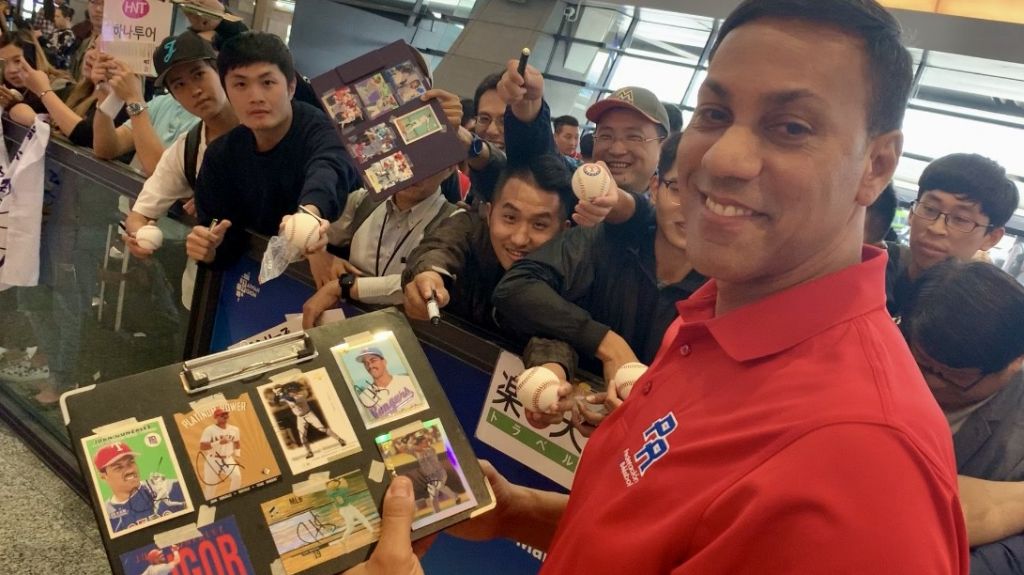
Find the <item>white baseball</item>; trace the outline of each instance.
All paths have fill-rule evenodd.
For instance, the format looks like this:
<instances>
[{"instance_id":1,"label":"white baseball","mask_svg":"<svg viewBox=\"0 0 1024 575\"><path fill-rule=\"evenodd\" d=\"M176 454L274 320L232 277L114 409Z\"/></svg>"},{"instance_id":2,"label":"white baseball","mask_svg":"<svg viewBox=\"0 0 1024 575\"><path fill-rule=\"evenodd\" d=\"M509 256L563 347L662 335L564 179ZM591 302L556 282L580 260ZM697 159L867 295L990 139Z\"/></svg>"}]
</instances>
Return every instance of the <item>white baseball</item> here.
<instances>
[{"instance_id":1,"label":"white baseball","mask_svg":"<svg viewBox=\"0 0 1024 575\"><path fill-rule=\"evenodd\" d=\"M581 201L590 201L608 194L615 187L615 183L611 175L602 165L594 163L587 163L580 166L575 172L572 179L572 187L575 194Z\"/></svg>"},{"instance_id":2,"label":"white baseball","mask_svg":"<svg viewBox=\"0 0 1024 575\"><path fill-rule=\"evenodd\" d=\"M320 220L313 215L303 212L297 212L288 220L284 227L283 235L286 241L296 249L304 252L307 248L319 240L320 231Z\"/></svg>"},{"instance_id":3,"label":"white baseball","mask_svg":"<svg viewBox=\"0 0 1024 575\"><path fill-rule=\"evenodd\" d=\"M648 366L638 362L630 362L622 365L616 372L612 379L612 384L620 399L625 400L629 395L634 384L647 371Z\"/></svg>"},{"instance_id":4,"label":"white baseball","mask_svg":"<svg viewBox=\"0 0 1024 575\"><path fill-rule=\"evenodd\" d=\"M162 246L163 238L163 234L159 227L153 224L148 224L138 229L135 233L135 239L142 248L150 250L156 250Z\"/></svg>"},{"instance_id":5,"label":"white baseball","mask_svg":"<svg viewBox=\"0 0 1024 575\"><path fill-rule=\"evenodd\" d=\"M517 396L521 403L530 410L536 412L546 412L558 402L558 390L561 382L556 374L549 369L542 366L525 369L517 378Z\"/></svg>"}]
</instances>

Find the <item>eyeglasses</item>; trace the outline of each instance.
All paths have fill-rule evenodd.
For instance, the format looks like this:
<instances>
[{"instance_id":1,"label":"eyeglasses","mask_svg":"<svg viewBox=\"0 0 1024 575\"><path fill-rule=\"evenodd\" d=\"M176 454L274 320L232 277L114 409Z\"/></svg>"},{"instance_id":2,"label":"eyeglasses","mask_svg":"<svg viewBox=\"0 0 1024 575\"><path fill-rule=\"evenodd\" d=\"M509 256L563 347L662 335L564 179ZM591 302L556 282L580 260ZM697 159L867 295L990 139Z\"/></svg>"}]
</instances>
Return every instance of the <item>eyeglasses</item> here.
<instances>
[{"instance_id":1,"label":"eyeglasses","mask_svg":"<svg viewBox=\"0 0 1024 575\"><path fill-rule=\"evenodd\" d=\"M595 146L610 147L617 141L622 142L625 147L630 148L635 148L652 141L659 141L665 138L661 136L646 138L640 134L631 134L623 136L618 136L609 132L602 132L594 135L594 142Z\"/></svg>"},{"instance_id":2,"label":"eyeglasses","mask_svg":"<svg viewBox=\"0 0 1024 575\"><path fill-rule=\"evenodd\" d=\"M661 185L659 193L665 193L670 204L678 206L681 205L681 190L678 179L663 179L659 178Z\"/></svg>"},{"instance_id":3,"label":"eyeglasses","mask_svg":"<svg viewBox=\"0 0 1024 575\"><path fill-rule=\"evenodd\" d=\"M940 216L944 218L944 222L947 227L953 230L963 233L972 233L977 227L982 227L987 230L995 227L990 224L982 224L966 217L944 212L930 205L916 201L911 204L911 210L913 215L927 221L936 221Z\"/></svg>"},{"instance_id":4,"label":"eyeglasses","mask_svg":"<svg viewBox=\"0 0 1024 575\"><path fill-rule=\"evenodd\" d=\"M498 131L504 132L504 116L494 118L484 115L480 115L476 116L476 125L483 130L485 130L493 123Z\"/></svg>"},{"instance_id":5,"label":"eyeglasses","mask_svg":"<svg viewBox=\"0 0 1024 575\"><path fill-rule=\"evenodd\" d=\"M975 378L968 383L953 378L927 364L934 361L927 357L921 350L917 349L916 345L910 345L912 355L923 374L930 375L946 383L963 391L968 391L985 379L990 374L982 372L977 378Z\"/></svg>"}]
</instances>

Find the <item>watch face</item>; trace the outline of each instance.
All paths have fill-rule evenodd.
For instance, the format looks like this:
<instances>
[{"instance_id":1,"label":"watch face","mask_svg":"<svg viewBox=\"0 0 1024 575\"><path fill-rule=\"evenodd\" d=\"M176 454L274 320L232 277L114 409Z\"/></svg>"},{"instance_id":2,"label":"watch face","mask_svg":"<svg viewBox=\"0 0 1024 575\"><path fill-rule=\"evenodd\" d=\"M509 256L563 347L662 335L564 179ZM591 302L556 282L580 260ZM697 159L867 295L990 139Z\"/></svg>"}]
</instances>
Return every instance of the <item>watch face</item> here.
<instances>
[{"instance_id":1,"label":"watch face","mask_svg":"<svg viewBox=\"0 0 1024 575\"><path fill-rule=\"evenodd\" d=\"M473 139L470 149L471 156L475 157L482 153L485 143L483 139L477 137Z\"/></svg>"}]
</instances>

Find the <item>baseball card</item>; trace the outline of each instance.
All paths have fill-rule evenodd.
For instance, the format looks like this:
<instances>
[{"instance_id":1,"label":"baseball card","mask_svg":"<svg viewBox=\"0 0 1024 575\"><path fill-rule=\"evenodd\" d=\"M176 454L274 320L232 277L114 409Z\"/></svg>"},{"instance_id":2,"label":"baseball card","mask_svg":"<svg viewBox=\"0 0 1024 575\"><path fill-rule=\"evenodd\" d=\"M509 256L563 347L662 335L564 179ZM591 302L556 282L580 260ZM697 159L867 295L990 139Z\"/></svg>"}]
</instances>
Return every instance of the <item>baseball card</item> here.
<instances>
[{"instance_id":1,"label":"baseball card","mask_svg":"<svg viewBox=\"0 0 1024 575\"><path fill-rule=\"evenodd\" d=\"M444 130L444 124L438 120L431 106L427 105L406 114L393 118L392 121L405 143L410 144L430 135Z\"/></svg>"},{"instance_id":2,"label":"baseball card","mask_svg":"<svg viewBox=\"0 0 1024 575\"><path fill-rule=\"evenodd\" d=\"M350 154L360 163L367 163L376 157L389 152L395 148L396 136L393 130L385 123L381 123L367 129L361 134L350 136L347 141Z\"/></svg>"},{"instance_id":3,"label":"baseball card","mask_svg":"<svg viewBox=\"0 0 1024 575\"><path fill-rule=\"evenodd\" d=\"M417 65L411 61L407 61L383 71L385 75L393 88L398 100L403 104L416 100L429 89L429 85Z\"/></svg>"},{"instance_id":4,"label":"baseball card","mask_svg":"<svg viewBox=\"0 0 1024 575\"><path fill-rule=\"evenodd\" d=\"M325 368L320 368L309 372L299 372L293 377L259 386L257 391L274 429L274 433L284 454L292 474L296 475L358 452L361 448Z\"/></svg>"},{"instance_id":5,"label":"baseball card","mask_svg":"<svg viewBox=\"0 0 1024 575\"><path fill-rule=\"evenodd\" d=\"M356 470L343 475L327 479L320 489L300 495L293 493L262 503L261 508L286 574L294 574L372 543L380 536L380 517L370 494L362 471Z\"/></svg>"},{"instance_id":6,"label":"baseball card","mask_svg":"<svg viewBox=\"0 0 1024 575\"><path fill-rule=\"evenodd\" d=\"M197 410L173 415L206 502L218 501L237 493L270 483L280 478L280 470L249 396L243 392L238 398L203 405Z\"/></svg>"},{"instance_id":7,"label":"baseball card","mask_svg":"<svg viewBox=\"0 0 1024 575\"><path fill-rule=\"evenodd\" d=\"M380 193L412 178L414 174L411 162L403 152L399 151L367 167L364 173L374 193Z\"/></svg>"},{"instance_id":8,"label":"baseball card","mask_svg":"<svg viewBox=\"0 0 1024 575\"><path fill-rule=\"evenodd\" d=\"M363 120L363 114L356 96L348 86L340 86L325 93L320 97L328 113L333 119L343 130L355 123Z\"/></svg>"},{"instance_id":9,"label":"baseball card","mask_svg":"<svg viewBox=\"0 0 1024 575\"><path fill-rule=\"evenodd\" d=\"M377 73L355 84L355 88L365 108L369 120L372 120L395 108L399 105L391 89L381 73Z\"/></svg>"},{"instance_id":10,"label":"baseball card","mask_svg":"<svg viewBox=\"0 0 1024 575\"><path fill-rule=\"evenodd\" d=\"M439 419L435 419L423 422L417 422L377 437L376 442L387 468L394 476L401 475L410 478L413 482L416 507L412 529L417 529L472 508L476 505L475 497L469 488L463 471Z\"/></svg>"},{"instance_id":11,"label":"baseball card","mask_svg":"<svg viewBox=\"0 0 1024 575\"><path fill-rule=\"evenodd\" d=\"M345 376L348 389L356 401L364 426L368 429L389 423L427 409L428 405L420 385L409 367L408 363L393 333L388 331L375 334L364 343L353 345L345 342L330 349Z\"/></svg>"},{"instance_id":12,"label":"baseball card","mask_svg":"<svg viewBox=\"0 0 1024 575\"><path fill-rule=\"evenodd\" d=\"M162 418L158 417L102 433L85 437L81 440L89 468L89 475L99 501L107 532L112 539L191 512L193 507Z\"/></svg>"},{"instance_id":13,"label":"baseball card","mask_svg":"<svg viewBox=\"0 0 1024 575\"><path fill-rule=\"evenodd\" d=\"M120 558L125 575L175 575L209 573L240 575L256 575L246 548L233 515L198 528L203 536L164 548L151 544L122 554Z\"/></svg>"}]
</instances>

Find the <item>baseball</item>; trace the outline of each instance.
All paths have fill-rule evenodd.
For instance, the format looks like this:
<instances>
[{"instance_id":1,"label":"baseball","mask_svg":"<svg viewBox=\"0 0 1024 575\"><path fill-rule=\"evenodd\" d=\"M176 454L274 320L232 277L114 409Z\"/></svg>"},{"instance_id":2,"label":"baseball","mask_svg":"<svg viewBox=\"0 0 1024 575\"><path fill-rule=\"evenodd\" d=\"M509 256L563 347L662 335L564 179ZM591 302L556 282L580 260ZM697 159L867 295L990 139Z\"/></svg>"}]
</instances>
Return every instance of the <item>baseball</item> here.
<instances>
[{"instance_id":1,"label":"baseball","mask_svg":"<svg viewBox=\"0 0 1024 575\"><path fill-rule=\"evenodd\" d=\"M558 389L561 382L555 373L545 367L539 366L526 369L517 377L517 397L527 409L537 412L546 412L558 402Z\"/></svg>"},{"instance_id":2,"label":"baseball","mask_svg":"<svg viewBox=\"0 0 1024 575\"><path fill-rule=\"evenodd\" d=\"M575 172L572 179L572 187L575 194L581 201L591 201L610 193L615 187L615 183L609 172L602 165L594 163L587 163L580 166Z\"/></svg>"},{"instance_id":3,"label":"baseball","mask_svg":"<svg viewBox=\"0 0 1024 575\"><path fill-rule=\"evenodd\" d=\"M612 384L620 399L624 400L628 397L635 382L641 378L648 368L646 365L636 362L630 362L622 365L616 372L612 379Z\"/></svg>"},{"instance_id":4,"label":"baseball","mask_svg":"<svg viewBox=\"0 0 1024 575\"><path fill-rule=\"evenodd\" d=\"M135 233L135 239L142 248L150 250L156 250L162 246L163 234L159 227L153 224L148 224L138 229Z\"/></svg>"},{"instance_id":5,"label":"baseball","mask_svg":"<svg viewBox=\"0 0 1024 575\"><path fill-rule=\"evenodd\" d=\"M297 212L288 220L284 227L283 234L285 240L296 249L304 252L310 246L316 243L319 239L320 220L313 215L303 212Z\"/></svg>"}]
</instances>

